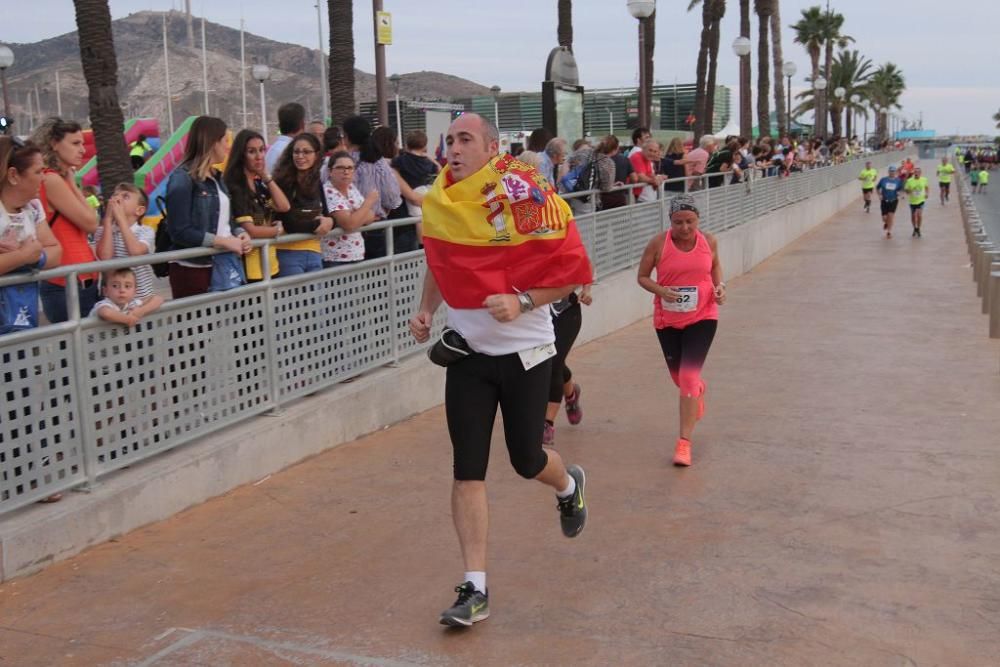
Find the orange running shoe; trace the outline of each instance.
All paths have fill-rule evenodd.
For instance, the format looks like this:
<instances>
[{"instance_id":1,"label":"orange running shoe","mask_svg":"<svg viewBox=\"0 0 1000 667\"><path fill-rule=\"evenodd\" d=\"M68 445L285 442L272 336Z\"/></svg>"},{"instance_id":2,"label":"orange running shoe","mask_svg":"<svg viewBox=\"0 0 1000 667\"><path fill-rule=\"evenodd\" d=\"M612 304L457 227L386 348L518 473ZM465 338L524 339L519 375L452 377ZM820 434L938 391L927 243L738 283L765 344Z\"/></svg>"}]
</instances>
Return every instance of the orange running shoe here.
<instances>
[{"instance_id":1,"label":"orange running shoe","mask_svg":"<svg viewBox=\"0 0 1000 667\"><path fill-rule=\"evenodd\" d=\"M675 452L673 462L675 466L691 466L691 445L690 441L682 438L678 438L675 448Z\"/></svg>"},{"instance_id":2,"label":"orange running shoe","mask_svg":"<svg viewBox=\"0 0 1000 667\"><path fill-rule=\"evenodd\" d=\"M702 380L702 390L698 400L698 407L697 420L700 421L704 417L705 413L705 394L707 390L707 384Z\"/></svg>"}]
</instances>

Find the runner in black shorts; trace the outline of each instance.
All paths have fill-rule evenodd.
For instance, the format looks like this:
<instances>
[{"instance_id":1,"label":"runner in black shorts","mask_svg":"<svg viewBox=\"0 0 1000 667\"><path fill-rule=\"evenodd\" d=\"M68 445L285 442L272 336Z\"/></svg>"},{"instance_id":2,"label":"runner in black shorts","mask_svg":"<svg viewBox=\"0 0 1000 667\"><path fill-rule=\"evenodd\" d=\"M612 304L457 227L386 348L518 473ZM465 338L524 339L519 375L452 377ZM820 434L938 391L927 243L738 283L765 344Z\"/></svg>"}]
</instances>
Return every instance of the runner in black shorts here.
<instances>
[{"instance_id":1,"label":"runner in black shorts","mask_svg":"<svg viewBox=\"0 0 1000 667\"><path fill-rule=\"evenodd\" d=\"M881 203L881 211L883 222L883 227L887 239L892 238L892 231L895 213L897 209L899 193L903 190L904 185L900 179L896 177L896 167L891 165L888 167L888 176L883 178L879 181L876 189Z\"/></svg>"},{"instance_id":2,"label":"runner in black shorts","mask_svg":"<svg viewBox=\"0 0 1000 667\"><path fill-rule=\"evenodd\" d=\"M544 417L549 392L555 335L548 305L568 296L577 286L593 282L590 263L568 206L529 165L499 152L499 131L491 122L471 112L454 120L447 132L447 163L423 201L423 237L428 268L419 309L408 325L417 342L429 341L434 313L444 301L448 310L449 345L434 346L432 358L447 367L445 405L453 456L452 515L466 570L455 603L440 615L440 624L467 627L490 616L486 579L488 508L485 479L497 408L502 412L505 438L512 465L520 476L542 482L555 491L563 535L574 538L583 531L587 516L584 470L577 465L565 465L557 451L542 448ZM558 218L551 229L537 226L543 211Z\"/></svg>"}]
</instances>

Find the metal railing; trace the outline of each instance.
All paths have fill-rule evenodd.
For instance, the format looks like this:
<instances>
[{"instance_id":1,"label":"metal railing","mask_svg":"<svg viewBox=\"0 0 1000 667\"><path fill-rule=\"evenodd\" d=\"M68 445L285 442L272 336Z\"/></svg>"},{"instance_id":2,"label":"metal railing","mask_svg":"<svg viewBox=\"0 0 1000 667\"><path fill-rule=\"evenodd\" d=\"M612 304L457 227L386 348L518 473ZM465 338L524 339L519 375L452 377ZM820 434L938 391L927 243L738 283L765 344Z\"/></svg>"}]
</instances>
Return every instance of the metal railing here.
<instances>
[{"instance_id":1,"label":"metal railing","mask_svg":"<svg viewBox=\"0 0 1000 667\"><path fill-rule=\"evenodd\" d=\"M387 233L388 257L285 278L266 279L229 291L169 301L131 329L80 315L77 296L77 274L218 254L217 249L192 249L147 256L67 266L39 272L0 277L0 286L66 276L69 321L0 336L3 408L0 412L0 515L60 491L94 485L103 475L281 406L363 372L394 363L425 348L410 337L407 322L419 304L425 267L423 251L394 254L391 233ZM858 161L698 191L703 229L719 232L858 178ZM636 203L630 185L627 206L596 211L597 191L567 196L570 200L590 197L590 204L575 203L579 228L598 278L636 265L648 240L668 224L669 196L663 185L657 201ZM370 225L370 230L415 224L413 218ZM306 235L290 235L277 240L256 240L254 246L312 238ZM883 167L894 154L863 156ZM268 253L262 253L265 277L270 275ZM444 323L443 308L435 319L437 331Z\"/></svg>"}]
</instances>

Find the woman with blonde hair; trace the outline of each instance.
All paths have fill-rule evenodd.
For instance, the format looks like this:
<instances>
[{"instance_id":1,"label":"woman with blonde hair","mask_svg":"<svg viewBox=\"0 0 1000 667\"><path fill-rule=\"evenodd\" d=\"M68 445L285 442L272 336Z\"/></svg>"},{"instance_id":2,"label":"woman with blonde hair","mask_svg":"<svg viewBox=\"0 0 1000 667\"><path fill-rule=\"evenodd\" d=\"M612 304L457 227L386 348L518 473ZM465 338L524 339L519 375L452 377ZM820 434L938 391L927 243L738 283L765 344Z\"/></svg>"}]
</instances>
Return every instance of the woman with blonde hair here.
<instances>
[{"instance_id":1,"label":"woman with blonde hair","mask_svg":"<svg viewBox=\"0 0 1000 667\"><path fill-rule=\"evenodd\" d=\"M167 224L173 250L200 247L220 248L229 252L220 255L170 262L169 277L174 299L214 291L222 291L247 281L240 257L251 251L251 240L247 232L233 221L229 193L219 171L212 166L226 160L228 153L227 125L220 118L201 116L192 123L182 163L172 172L168 182L166 196Z\"/></svg>"},{"instance_id":2,"label":"woman with blonde hair","mask_svg":"<svg viewBox=\"0 0 1000 667\"><path fill-rule=\"evenodd\" d=\"M87 236L96 232L98 225L97 213L88 203L76 183L76 170L82 166L85 153L82 129L78 123L57 118L50 118L34 131L31 142L41 149L44 162L44 172L39 197L52 232L63 249L62 265L79 264L96 261L96 257ZM41 303L47 319L52 323L64 322L69 318L66 294L66 278L55 278L40 284ZM77 274L79 308L82 316L86 316L98 300L98 273Z\"/></svg>"}]
</instances>

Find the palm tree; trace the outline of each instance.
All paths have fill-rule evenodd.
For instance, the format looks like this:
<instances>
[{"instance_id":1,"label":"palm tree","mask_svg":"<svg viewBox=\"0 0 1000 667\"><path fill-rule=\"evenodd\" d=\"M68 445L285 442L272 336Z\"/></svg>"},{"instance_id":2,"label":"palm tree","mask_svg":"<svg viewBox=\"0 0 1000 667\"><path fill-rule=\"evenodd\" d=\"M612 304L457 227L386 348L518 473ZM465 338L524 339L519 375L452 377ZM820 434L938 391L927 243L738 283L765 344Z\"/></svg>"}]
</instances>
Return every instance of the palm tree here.
<instances>
[{"instance_id":1,"label":"palm tree","mask_svg":"<svg viewBox=\"0 0 1000 667\"><path fill-rule=\"evenodd\" d=\"M852 129L850 125L850 111L862 108L861 103L853 104L849 99L855 94L863 93L864 88L871 77L873 64L871 60L860 55L857 50L850 51L842 50L834 60L831 72L829 88L843 87L846 92L844 98L840 99L834 97L831 102L830 111L835 134L841 135L843 113L847 111L847 131L843 136L850 136Z\"/></svg>"},{"instance_id":2,"label":"palm tree","mask_svg":"<svg viewBox=\"0 0 1000 667\"><path fill-rule=\"evenodd\" d=\"M811 65L811 72L810 81L816 81L820 74L820 58L825 39L824 32L825 27L824 20L824 13L818 5L801 11L802 16L798 22L790 26L796 33L794 41L804 46L809 54ZM798 97L802 97L801 93Z\"/></svg>"},{"instance_id":3,"label":"palm tree","mask_svg":"<svg viewBox=\"0 0 1000 667\"><path fill-rule=\"evenodd\" d=\"M996 129L1000 129L1000 111L999 111L993 115L993 120L997 123L996 127L998 128Z\"/></svg>"},{"instance_id":4,"label":"palm tree","mask_svg":"<svg viewBox=\"0 0 1000 667\"><path fill-rule=\"evenodd\" d=\"M117 91L117 63L111 27L111 18L108 0L74 0L82 67L89 93L89 113L94 135L100 168L101 191L110 194L117 183L132 181L133 172L123 136L124 119Z\"/></svg>"},{"instance_id":5,"label":"palm tree","mask_svg":"<svg viewBox=\"0 0 1000 667\"><path fill-rule=\"evenodd\" d=\"M750 137L752 132L751 79L751 63L749 54L745 57L740 58L740 106L739 119L741 136ZM750 0L740 0L740 37L749 41L751 34Z\"/></svg>"},{"instance_id":6,"label":"palm tree","mask_svg":"<svg viewBox=\"0 0 1000 667\"><path fill-rule=\"evenodd\" d=\"M711 37L711 4L713 0L705 0L702 6L702 29L700 37L699 52L696 69L696 89L693 113L695 120L692 128L696 142L705 130L705 110L707 66ZM687 8L689 12L703 0L692 0Z\"/></svg>"},{"instance_id":7,"label":"palm tree","mask_svg":"<svg viewBox=\"0 0 1000 667\"><path fill-rule=\"evenodd\" d=\"M754 8L758 18L758 83L757 106L759 135L762 137L771 135L769 102L770 92L770 77L769 56L771 45L769 37L769 28L774 7L774 0L755 0Z\"/></svg>"},{"instance_id":8,"label":"palm tree","mask_svg":"<svg viewBox=\"0 0 1000 667\"><path fill-rule=\"evenodd\" d=\"M876 135L880 138L884 136L885 114L893 107L900 108L899 100L905 89L905 80L901 71L894 63L888 62L879 67L873 74L865 86L866 96L872 105L877 104L882 110L876 117Z\"/></svg>"},{"instance_id":9,"label":"palm tree","mask_svg":"<svg viewBox=\"0 0 1000 667\"><path fill-rule=\"evenodd\" d=\"M773 0L773 9L771 15L771 33L774 77L774 96L777 113L777 120L779 135L786 135L790 133L790 121L787 117L785 102L785 89L783 67L784 63L781 37L780 0Z\"/></svg>"},{"instance_id":10,"label":"palm tree","mask_svg":"<svg viewBox=\"0 0 1000 667\"><path fill-rule=\"evenodd\" d=\"M714 102L715 98L719 51L721 34L721 21L725 14L725 0L704 0L711 3L711 30L708 77L706 83L705 112L706 126L709 132L714 132Z\"/></svg>"},{"instance_id":11,"label":"palm tree","mask_svg":"<svg viewBox=\"0 0 1000 667\"><path fill-rule=\"evenodd\" d=\"M338 125L346 118L356 113L355 92L353 21L352 0L328 0L329 29L330 51L328 65L328 85L330 97L330 110L332 121Z\"/></svg>"},{"instance_id":12,"label":"palm tree","mask_svg":"<svg viewBox=\"0 0 1000 667\"><path fill-rule=\"evenodd\" d=\"M841 30L845 20L843 15L828 10L824 14L824 37L825 59L824 75L829 84L821 95L821 106L823 113L823 119L822 128L824 137L826 128L825 115L831 108L830 95L835 87L831 84L834 47L846 48L849 42L854 41L852 37L842 34Z\"/></svg>"},{"instance_id":13,"label":"palm tree","mask_svg":"<svg viewBox=\"0 0 1000 667\"><path fill-rule=\"evenodd\" d=\"M572 14L572 0L558 0L558 21L557 32L558 44L567 48L572 52L573 37Z\"/></svg>"}]
</instances>

